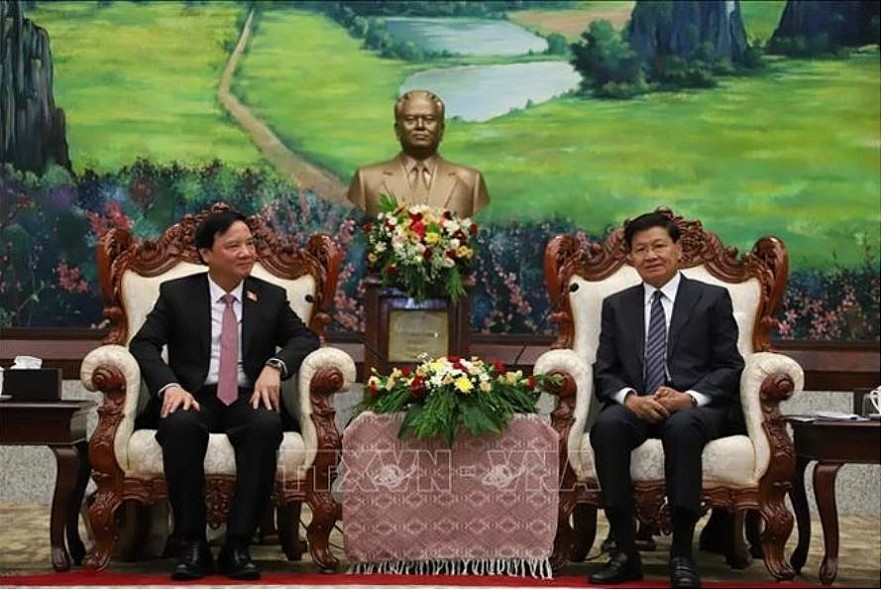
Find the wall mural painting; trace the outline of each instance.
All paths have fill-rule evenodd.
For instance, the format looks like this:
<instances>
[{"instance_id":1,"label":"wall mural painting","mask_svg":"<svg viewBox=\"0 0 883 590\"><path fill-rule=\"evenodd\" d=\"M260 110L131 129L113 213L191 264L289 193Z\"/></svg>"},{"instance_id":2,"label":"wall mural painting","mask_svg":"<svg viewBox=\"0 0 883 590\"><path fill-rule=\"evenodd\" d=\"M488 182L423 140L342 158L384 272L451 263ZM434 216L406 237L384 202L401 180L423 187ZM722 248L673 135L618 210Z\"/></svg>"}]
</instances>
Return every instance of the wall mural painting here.
<instances>
[{"instance_id":1,"label":"wall mural painting","mask_svg":"<svg viewBox=\"0 0 883 590\"><path fill-rule=\"evenodd\" d=\"M880 338L880 2L733 1L487 2L126 1L64 2L0 0L0 163L0 327L99 326L102 318L93 246L110 226L124 226L142 238L155 238L167 225L220 199L300 237L319 230L332 232L349 251L336 302L335 330L359 332L363 323L361 283L365 275L363 215L345 204L346 182L357 167L388 158L398 150L392 126L393 101L404 89L429 88L446 100L448 121L442 154L484 172L492 202L476 217L480 227L472 324L476 332L549 333L541 247L555 233L574 232L595 240L628 217L664 204L687 218L696 218L743 252L761 235L778 234L789 246L792 270L778 329L781 338L859 340Z\"/></svg>"}]
</instances>

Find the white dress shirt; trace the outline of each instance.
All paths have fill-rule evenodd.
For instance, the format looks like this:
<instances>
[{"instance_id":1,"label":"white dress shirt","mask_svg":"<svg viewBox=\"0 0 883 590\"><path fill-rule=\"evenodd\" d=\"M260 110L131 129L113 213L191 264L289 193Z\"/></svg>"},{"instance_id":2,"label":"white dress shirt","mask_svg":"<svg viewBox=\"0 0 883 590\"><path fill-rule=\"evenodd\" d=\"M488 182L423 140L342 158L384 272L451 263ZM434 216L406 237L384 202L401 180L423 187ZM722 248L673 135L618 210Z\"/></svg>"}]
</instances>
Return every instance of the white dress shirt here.
<instances>
[{"instance_id":1,"label":"white dress shirt","mask_svg":"<svg viewBox=\"0 0 883 590\"><path fill-rule=\"evenodd\" d=\"M666 343L670 334L670 326L675 300L681 280L681 275L678 271L670 281L658 289L663 294L660 299L664 312L666 328ZM650 317L653 295L657 290L657 288L647 283L643 283L644 291L644 328L645 340L649 329ZM707 395L693 390L685 392L695 399L698 406L702 406L708 403L710 399ZM613 396L618 403L624 404L626 396L630 393L638 393L632 388L623 388ZM666 380L670 380L670 374L666 355Z\"/></svg>"}]
</instances>

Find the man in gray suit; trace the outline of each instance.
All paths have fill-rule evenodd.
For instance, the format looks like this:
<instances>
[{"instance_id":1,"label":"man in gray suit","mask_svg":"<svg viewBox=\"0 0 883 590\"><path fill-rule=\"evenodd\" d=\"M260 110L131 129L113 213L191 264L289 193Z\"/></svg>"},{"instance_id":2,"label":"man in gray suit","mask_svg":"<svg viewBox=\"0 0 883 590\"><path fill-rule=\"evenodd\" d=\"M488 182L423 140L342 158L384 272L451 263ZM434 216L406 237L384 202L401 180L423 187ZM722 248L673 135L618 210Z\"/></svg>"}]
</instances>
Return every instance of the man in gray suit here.
<instances>
[{"instance_id":1,"label":"man in gray suit","mask_svg":"<svg viewBox=\"0 0 883 590\"><path fill-rule=\"evenodd\" d=\"M357 169L352 179L347 196L353 204L373 215L380 213L380 196L387 195L394 197L401 204L423 204L446 209L462 217L472 216L487 204L489 199L483 177L479 171L447 161L436 153L444 132L444 103L433 93L423 90L414 90L401 95L395 106L395 130L403 151L392 160Z\"/></svg>"}]
</instances>

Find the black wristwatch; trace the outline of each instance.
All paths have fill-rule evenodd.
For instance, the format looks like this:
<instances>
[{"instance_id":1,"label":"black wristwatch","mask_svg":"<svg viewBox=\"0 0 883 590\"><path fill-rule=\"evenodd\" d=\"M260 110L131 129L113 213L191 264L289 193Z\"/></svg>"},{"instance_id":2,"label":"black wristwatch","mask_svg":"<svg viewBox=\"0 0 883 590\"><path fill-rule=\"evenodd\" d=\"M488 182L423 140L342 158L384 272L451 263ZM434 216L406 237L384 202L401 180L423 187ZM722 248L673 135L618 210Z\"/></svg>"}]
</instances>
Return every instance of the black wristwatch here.
<instances>
[{"instance_id":1,"label":"black wristwatch","mask_svg":"<svg viewBox=\"0 0 883 590\"><path fill-rule=\"evenodd\" d=\"M264 364L275 369L276 369L280 372L280 376L285 376L285 364L280 360L276 358L271 358Z\"/></svg>"}]
</instances>

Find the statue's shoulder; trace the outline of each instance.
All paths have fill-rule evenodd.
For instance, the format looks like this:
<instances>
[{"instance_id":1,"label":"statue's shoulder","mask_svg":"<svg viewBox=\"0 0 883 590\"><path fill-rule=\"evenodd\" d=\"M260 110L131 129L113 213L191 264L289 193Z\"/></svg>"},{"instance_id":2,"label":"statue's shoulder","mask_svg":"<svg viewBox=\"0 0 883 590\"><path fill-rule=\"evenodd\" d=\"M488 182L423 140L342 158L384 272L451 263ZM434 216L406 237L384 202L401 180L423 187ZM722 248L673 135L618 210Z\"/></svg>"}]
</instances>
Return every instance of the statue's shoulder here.
<instances>
[{"instance_id":1,"label":"statue's shoulder","mask_svg":"<svg viewBox=\"0 0 883 590\"><path fill-rule=\"evenodd\" d=\"M479 177L481 174L480 170L465 165L452 162L439 156L439 167L453 172L462 177L472 179Z\"/></svg>"},{"instance_id":2,"label":"statue's shoulder","mask_svg":"<svg viewBox=\"0 0 883 590\"><path fill-rule=\"evenodd\" d=\"M363 166L358 168L358 172L367 176L372 176L398 170L400 169L399 159L398 156L392 159Z\"/></svg>"}]
</instances>

